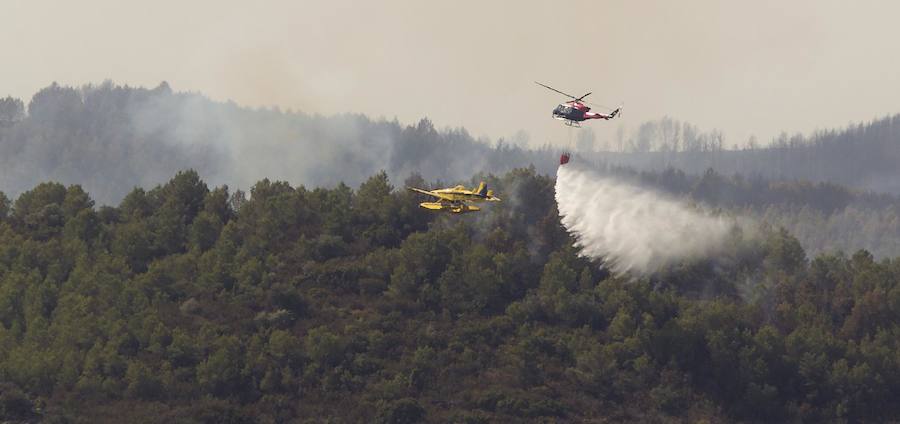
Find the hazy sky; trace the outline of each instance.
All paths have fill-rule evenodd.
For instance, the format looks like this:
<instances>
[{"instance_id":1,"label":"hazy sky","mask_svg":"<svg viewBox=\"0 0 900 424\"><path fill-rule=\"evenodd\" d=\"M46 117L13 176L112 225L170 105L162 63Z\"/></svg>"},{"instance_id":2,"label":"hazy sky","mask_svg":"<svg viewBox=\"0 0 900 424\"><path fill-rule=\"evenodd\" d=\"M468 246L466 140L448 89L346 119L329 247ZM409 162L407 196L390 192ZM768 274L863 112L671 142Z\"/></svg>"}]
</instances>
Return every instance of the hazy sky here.
<instances>
[{"instance_id":1,"label":"hazy sky","mask_svg":"<svg viewBox=\"0 0 900 424\"><path fill-rule=\"evenodd\" d=\"M1 97L8 94L26 99L53 81L75 86L110 79L117 83L153 87L165 79L177 91L200 91L214 98L252 106L271 105L318 113L357 112L411 123L426 115L439 127L467 127L473 135L495 138L526 130L536 145L548 140L563 145L569 142L570 130L550 118L550 110L564 98L533 84L534 79L574 94L593 91L588 100L609 105L626 102L623 120L589 123L599 136L611 138L619 125L631 126L667 115L709 129L722 128L729 144L746 140L753 133L764 143L783 130L791 133L843 126L900 111L900 2L892 1L581 1L265 1L153 1L85 0L80 1L0 0Z\"/></svg>"}]
</instances>

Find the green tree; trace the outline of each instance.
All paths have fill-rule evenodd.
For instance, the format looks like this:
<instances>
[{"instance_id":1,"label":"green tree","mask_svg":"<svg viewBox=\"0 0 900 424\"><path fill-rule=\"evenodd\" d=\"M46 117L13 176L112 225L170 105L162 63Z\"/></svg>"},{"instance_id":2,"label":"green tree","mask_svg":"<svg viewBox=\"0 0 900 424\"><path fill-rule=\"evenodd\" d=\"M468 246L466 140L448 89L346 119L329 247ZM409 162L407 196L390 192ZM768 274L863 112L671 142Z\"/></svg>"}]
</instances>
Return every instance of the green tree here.
<instances>
[{"instance_id":1,"label":"green tree","mask_svg":"<svg viewBox=\"0 0 900 424\"><path fill-rule=\"evenodd\" d=\"M244 381L242 373L243 365L243 357L240 344L237 338L233 336L224 336L214 342L217 346L207 358L197 366L197 381L206 392L219 397L226 397L242 390Z\"/></svg>"},{"instance_id":2,"label":"green tree","mask_svg":"<svg viewBox=\"0 0 900 424\"><path fill-rule=\"evenodd\" d=\"M6 196L7 195L0 190L0 221L5 220L9 215L10 208L12 203L10 199Z\"/></svg>"}]
</instances>

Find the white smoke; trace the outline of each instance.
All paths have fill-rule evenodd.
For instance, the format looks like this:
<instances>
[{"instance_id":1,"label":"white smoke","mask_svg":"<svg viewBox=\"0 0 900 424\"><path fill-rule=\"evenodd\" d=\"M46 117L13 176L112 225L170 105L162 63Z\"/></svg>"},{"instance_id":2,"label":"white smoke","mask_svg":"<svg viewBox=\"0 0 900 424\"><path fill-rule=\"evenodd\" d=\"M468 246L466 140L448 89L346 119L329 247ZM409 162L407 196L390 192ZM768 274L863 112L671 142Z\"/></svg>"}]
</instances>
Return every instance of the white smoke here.
<instances>
[{"instance_id":1,"label":"white smoke","mask_svg":"<svg viewBox=\"0 0 900 424\"><path fill-rule=\"evenodd\" d=\"M578 163L571 163L558 167L555 194L562 223L576 239L576 247L587 257L603 259L613 272L646 274L679 260L698 257L709 254L722 245L733 224L724 218L714 217L685 203L648 189L610 177L601 175Z\"/></svg>"}]
</instances>

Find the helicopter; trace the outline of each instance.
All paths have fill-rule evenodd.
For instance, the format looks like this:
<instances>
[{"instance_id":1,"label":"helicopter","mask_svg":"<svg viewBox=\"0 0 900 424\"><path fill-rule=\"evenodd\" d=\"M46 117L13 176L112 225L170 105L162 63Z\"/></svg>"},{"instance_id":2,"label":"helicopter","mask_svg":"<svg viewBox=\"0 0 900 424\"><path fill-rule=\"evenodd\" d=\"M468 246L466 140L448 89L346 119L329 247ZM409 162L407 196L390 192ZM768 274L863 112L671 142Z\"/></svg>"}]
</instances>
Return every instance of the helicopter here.
<instances>
[{"instance_id":1,"label":"helicopter","mask_svg":"<svg viewBox=\"0 0 900 424\"><path fill-rule=\"evenodd\" d=\"M572 99L574 99L560 104L553 110L552 114L553 118L565 121L566 125L579 127L581 122L590 119L602 119L607 120L615 118L621 112L621 107L617 108L608 114L594 112L590 112L591 109L583 99L593 93L589 92L579 97L573 96L541 83L535 81L536 84L563 95Z\"/></svg>"}]
</instances>

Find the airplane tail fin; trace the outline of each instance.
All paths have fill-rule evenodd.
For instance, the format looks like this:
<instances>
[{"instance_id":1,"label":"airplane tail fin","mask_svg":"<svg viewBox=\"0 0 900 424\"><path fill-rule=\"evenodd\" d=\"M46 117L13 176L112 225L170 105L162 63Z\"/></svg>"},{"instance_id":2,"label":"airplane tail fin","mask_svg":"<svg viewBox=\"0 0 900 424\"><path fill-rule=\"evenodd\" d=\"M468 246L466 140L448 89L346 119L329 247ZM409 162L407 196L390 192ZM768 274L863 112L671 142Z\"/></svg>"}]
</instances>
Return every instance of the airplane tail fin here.
<instances>
[{"instance_id":1,"label":"airplane tail fin","mask_svg":"<svg viewBox=\"0 0 900 424\"><path fill-rule=\"evenodd\" d=\"M486 184L482 181L479 185L477 189L475 190L478 195L483 197L488 195L488 192Z\"/></svg>"}]
</instances>

